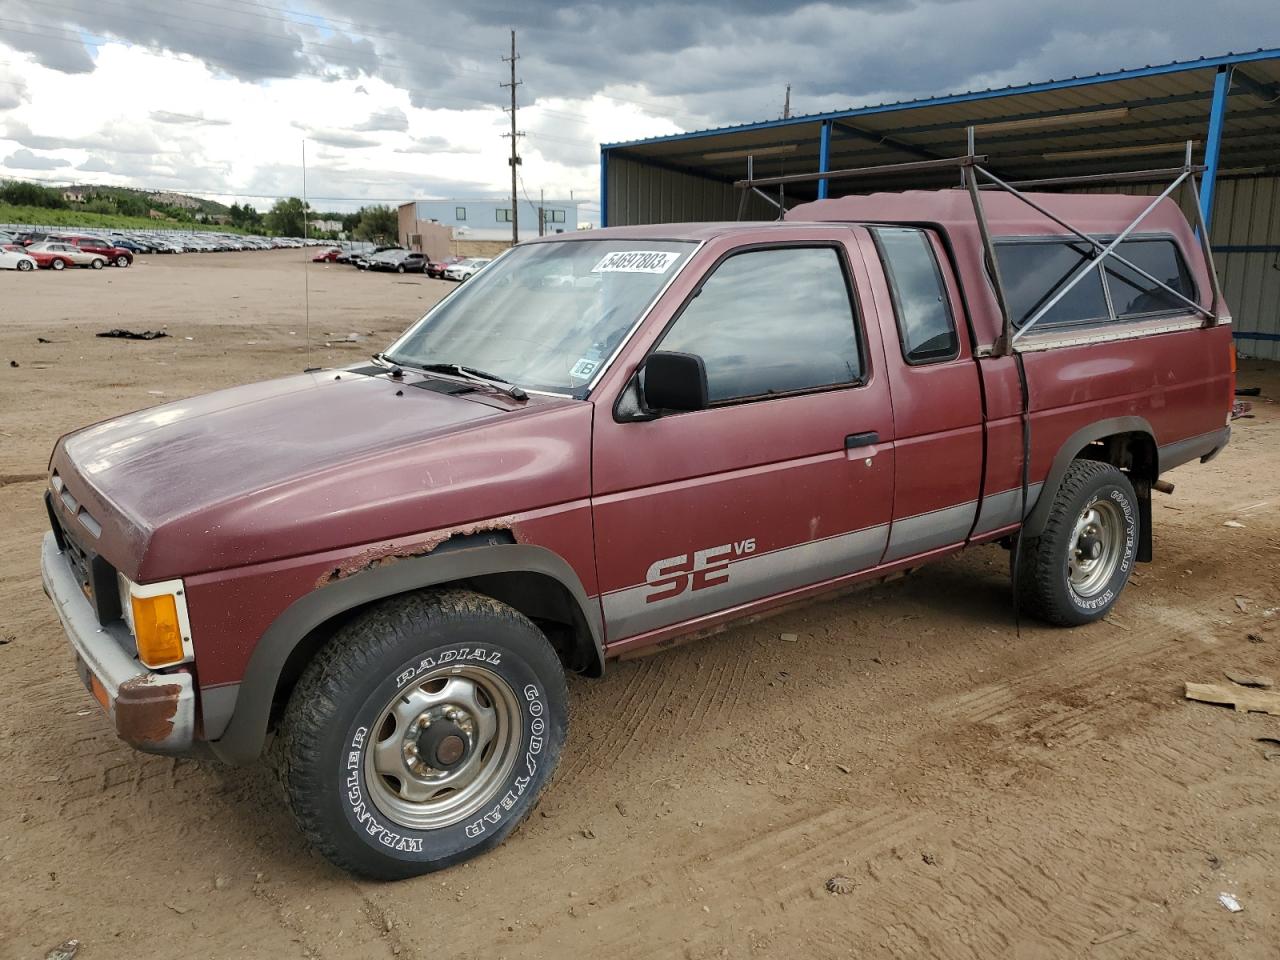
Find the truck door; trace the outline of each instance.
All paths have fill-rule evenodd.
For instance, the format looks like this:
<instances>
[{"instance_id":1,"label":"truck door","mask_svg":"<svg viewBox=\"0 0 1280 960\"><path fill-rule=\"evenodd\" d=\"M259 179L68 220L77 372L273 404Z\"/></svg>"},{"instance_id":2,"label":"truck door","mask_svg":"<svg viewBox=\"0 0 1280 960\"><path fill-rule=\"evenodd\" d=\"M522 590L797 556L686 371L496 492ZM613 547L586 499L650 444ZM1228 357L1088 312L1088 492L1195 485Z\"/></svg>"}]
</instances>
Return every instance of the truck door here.
<instances>
[{"instance_id":1,"label":"truck door","mask_svg":"<svg viewBox=\"0 0 1280 960\"><path fill-rule=\"evenodd\" d=\"M765 598L783 599L807 586L835 579L878 564L888 539L893 477L893 421L880 336L875 320L865 321L855 291L867 278L848 227L786 228L786 242L776 240L778 229L755 231L768 242L714 241L687 268L703 273L696 287L676 305L661 304L627 359L629 377L652 349L696 353L706 365L711 403L709 409L664 415L647 422L621 422L611 399L596 404L593 463L593 511L602 602L609 643L626 645L661 639L664 631L708 626Z\"/></svg>"},{"instance_id":2,"label":"truck door","mask_svg":"<svg viewBox=\"0 0 1280 960\"><path fill-rule=\"evenodd\" d=\"M871 227L860 239L871 276L870 287L882 325L895 425L895 484L893 517L885 563L964 543L974 525L980 496L983 459L983 416L978 372L967 336L962 337L956 315L961 302L955 278L938 238L932 231L908 227Z\"/></svg>"}]
</instances>

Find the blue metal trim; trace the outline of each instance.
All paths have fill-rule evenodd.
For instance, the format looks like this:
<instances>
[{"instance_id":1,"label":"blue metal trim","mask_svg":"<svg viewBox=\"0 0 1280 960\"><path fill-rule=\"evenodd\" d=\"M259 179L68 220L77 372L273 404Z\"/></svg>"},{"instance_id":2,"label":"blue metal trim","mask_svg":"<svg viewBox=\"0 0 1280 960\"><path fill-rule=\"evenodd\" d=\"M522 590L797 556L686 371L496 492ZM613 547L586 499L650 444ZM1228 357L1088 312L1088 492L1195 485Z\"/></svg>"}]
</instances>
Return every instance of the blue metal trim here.
<instances>
[{"instance_id":1,"label":"blue metal trim","mask_svg":"<svg viewBox=\"0 0 1280 960\"><path fill-rule=\"evenodd\" d=\"M600 152L600 195L599 200L600 222L599 226L603 228L607 226L607 197L608 173L607 169L608 159L608 149L602 146Z\"/></svg>"},{"instance_id":2,"label":"blue metal trim","mask_svg":"<svg viewBox=\"0 0 1280 960\"><path fill-rule=\"evenodd\" d=\"M765 121L603 145L608 148L631 147L788 126L809 124L819 121L864 115L897 112L917 108L995 99L1010 96L1059 90L1123 80L1163 75L1280 58L1280 49L1272 48L1245 54L1231 54L1192 61L1176 61L1165 64L1064 80L1056 80L998 89L940 96L796 117L784 120Z\"/></svg>"},{"instance_id":3,"label":"blue metal trim","mask_svg":"<svg viewBox=\"0 0 1280 960\"><path fill-rule=\"evenodd\" d=\"M1233 332L1233 337L1237 339L1246 339L1268 341L1280 341L1280 333L1246 332Z\"/></svg>"},{"instance_id":4,"label":"blue metal trim","mask_svg":"<svg viewBox=\"0 0 1280 960\"><path fill-rule=\"evenodd\" d=\"M1206 168L1202 176L1202 185L1200 193L1201 209L1206 231L1210 230L1214 195L1221 148L1221 143L1231 79L1232 70L1230 66L1220 66L1218 70L1215 80L1205 147L1204 162Z\"/></svg>"},{"instance_id":5,"label":"blue metal trim","mask_svg":"<svg viewBox=\"0 0 1280 960\"><path fill-rule=\"evenodd\" d=\"M1219 245L1215 244L1212 252L1219 253L1280 253L1280 244L1241 244L1233 245L1229 244Z\"/></svg>"},{"instance_id":6,"label":"blue metal trim","mask_svg":"<svg viewBox=\"0 0 1280 960\"><path fill-rule=\"evenodd\" d=\"M818 173L829 171L831 133L832 129L832 122L828 120L822 123L820 136ZM828 199L828 180L824 178L818 181L817 188L817 200Z\"/></svg>"}]
</instances>

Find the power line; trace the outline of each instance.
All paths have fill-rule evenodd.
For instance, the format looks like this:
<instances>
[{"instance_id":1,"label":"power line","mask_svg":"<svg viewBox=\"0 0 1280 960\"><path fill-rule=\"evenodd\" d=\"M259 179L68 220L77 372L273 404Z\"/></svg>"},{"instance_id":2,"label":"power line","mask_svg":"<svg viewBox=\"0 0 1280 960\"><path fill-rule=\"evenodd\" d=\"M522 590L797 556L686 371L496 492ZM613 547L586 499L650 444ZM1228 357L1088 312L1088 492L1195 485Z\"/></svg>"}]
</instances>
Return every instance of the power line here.
<instances>
[{"instance_id":1,"label":"power line","mask_svg":"<svg viewBox=\"0 0 1280 960\"><path fill-rule=\"evenodd\" d=\"M518 200L516 191L518 171L522 161L518 151L518 140L523 134L517 130L517 88L523 83L516 76L516 63L519 57L516 51L516 31L511 29L511 56L500 58L510 64L510 83L501 83L500 87L509 88L511 97L509 110L511 126L509 135L504 133L503 137L511 137L511 154L509 160L511 175L511 195L512 207L511 216L513 244L519 243L518 226Z\"/></svg>"}]
</instances>

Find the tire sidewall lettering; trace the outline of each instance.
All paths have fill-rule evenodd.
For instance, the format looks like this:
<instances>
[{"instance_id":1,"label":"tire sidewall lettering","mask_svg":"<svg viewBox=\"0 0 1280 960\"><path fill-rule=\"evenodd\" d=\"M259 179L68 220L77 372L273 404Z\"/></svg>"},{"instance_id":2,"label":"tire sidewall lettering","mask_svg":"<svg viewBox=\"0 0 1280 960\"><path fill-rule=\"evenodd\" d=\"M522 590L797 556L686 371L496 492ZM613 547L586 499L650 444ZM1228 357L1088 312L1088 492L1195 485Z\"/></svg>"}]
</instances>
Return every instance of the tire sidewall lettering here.
<instances>
[{"instance_id":1,"label":"tire sidewall lettering","mask_svg":"<svg viewBox=\"0 0 1280 960\"><path fill-rule=\"evenodd\" d=\"M520 657L484 644L448 643L408 659L365 697L343 740L339 786L342 812L360 837L383 853L411 860L434 860L461 852L485 836L501 837L507 824L522 817L521 800L537 793L546 772L540 758L545 742L548 706L539 686L529 682L534 672ZM402 826L383 815L368 795L365 779L366 754L373 746L375 736L369 728L381 706L431 672L449 666L483 665L510 686L522 708L519 756L507 782L500 787L495 802L473 817L441 828L424 831Z\"/></svg>"},{"instance_id":2,"label":"tire sidewall lettering","mask_svg":"<svg viewBox=\"0 0 1280 960\"><path fill-rule=\"evenodd\" d=\"M1084 510L1103 499L1111 500L1120 511L1124 521L1125 537L1122 555L1111 580L1099 594L1088 598L1082 597L1067 582L1067 594L1073 604L1083 611L1092 613L1110 606L1116 600L1119 591L1127 580L1136 558L1137 538L1136 509L1131 497L1122 489L1108 483L1090 495L1080 509Z\"/></svg>"}]
</instances>

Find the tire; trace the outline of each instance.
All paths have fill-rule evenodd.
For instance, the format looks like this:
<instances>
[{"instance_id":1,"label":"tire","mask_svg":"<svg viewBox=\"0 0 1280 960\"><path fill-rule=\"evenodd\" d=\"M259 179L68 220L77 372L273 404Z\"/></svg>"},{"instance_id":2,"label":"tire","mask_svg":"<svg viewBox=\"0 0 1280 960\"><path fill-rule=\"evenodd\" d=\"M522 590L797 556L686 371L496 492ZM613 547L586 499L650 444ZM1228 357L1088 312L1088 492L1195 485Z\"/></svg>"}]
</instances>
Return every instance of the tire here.
<instances>
[{"instance_id":1,"label":"tire","mask_svg":"<svg viewBox=\"0 0 1280 960\"><path fill-rule=\"evenodd\" d=\"M1030 614L1055 626L1077 626L1101 620L1115 603L1133 571L1139 540L1139 513L1137 496L1127 476L1112 464L1077 459L1071 463L1054 498L1043 532L1037 537L1023 540L1020 562L1014 574L1020 606Z\"/></svg>"},{"instance_id":2,"label":"tire","mask_svg":"<svg viewBox=\"0 0 1280 960\"><path fill-rule=\"evenodd\" d=\"M66 267L65 261L58 259L53 259L50 265L52 269L57 270L62 270Z\"/></svg>"},{"instance_id":3,"label":"tire","mask_svg":"<svg viewBox=\"0 0 1280 960\"><path fill-rule=\"evenodd\" d=\"M34 268L32 263L26 260L18 262L17 269L21 272L31 272Z\"/></svg>"},{"instance_id":4,"label":"tire","mask_svg":"<svg viewBox=\"0 0 1280 960\"><path fill-rule=\"evenodd\" d=\"M115 258L115 266L119 268L125 268L130 266L131 262L129 258L123 255L120 255Z\"/></svg>"},{"instance_id":5,"label":"tire","mask_svg":"<svg viewBox=\"0 0 1280 960\"><path fill-rule=\"evenodd\" d=\"M396 272L400 274L405 274L405 267L402 265L397 265Z\"/></svg>"},{"instance_id":6,"label":"tire","mask_svg":"<svg viewBox=\"0 0 1280 960\"><path fill-rule=\"evenodd\" d=\"M96 258L91 261L91 265L90 265L93 270L101 270L105 265L105 261L101 258Z\"/></svg>"},{"instance_id":7,"label":"tire","mask_svg":"<svg viewBox=\"0 0 1280 960\"><path fill-rule=\"evenodd\" d=\"M403 595L373 606L340 629L306 668L287 704L273 752L279 777L300 830L316 849L337 866L368 878L391 880L423 874L469 859L501 843L531 811L557 763L569 724L564 670L545 636L527 618L504 604L465 590L441 590ZM434 797L429 791L450 776L460 788Z\"/></svg>"}]
</instances>

